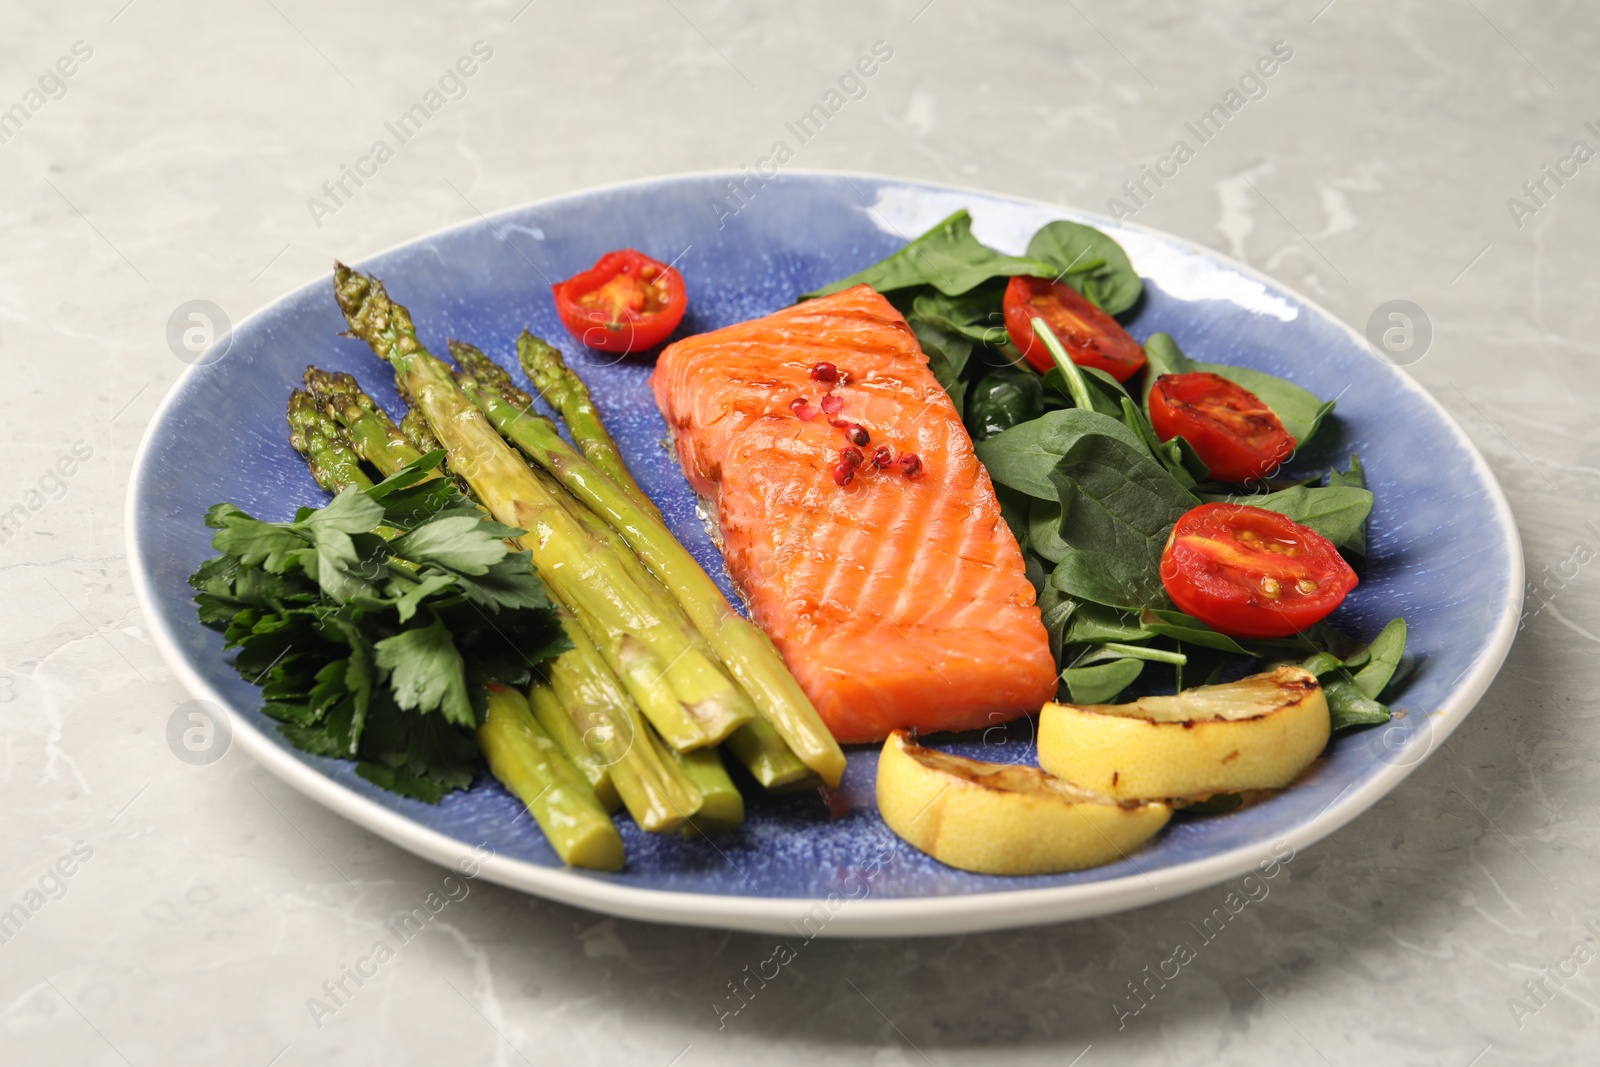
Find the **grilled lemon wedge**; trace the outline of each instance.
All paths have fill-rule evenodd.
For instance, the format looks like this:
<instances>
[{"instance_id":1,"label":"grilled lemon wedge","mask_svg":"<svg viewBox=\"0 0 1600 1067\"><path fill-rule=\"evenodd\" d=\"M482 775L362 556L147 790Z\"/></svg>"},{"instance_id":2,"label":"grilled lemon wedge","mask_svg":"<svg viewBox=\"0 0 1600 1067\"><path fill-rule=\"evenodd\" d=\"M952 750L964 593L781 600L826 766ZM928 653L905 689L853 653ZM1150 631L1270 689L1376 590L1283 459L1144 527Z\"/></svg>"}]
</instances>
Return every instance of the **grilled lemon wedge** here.
<instances>
[{"instance_id":1,"label":"grilled lemon wedge","mask_svg":"<svg viewBox=\"0 0 1600 1067\"><path fill-rule=\"evenodd\" d=\"M1081 706L1051 703L1042 709L1038 734L1039 765L1055 776L1121 801L1148 799L1200 800L1216 794L1286 787L1322 752L1331 731L1326 699L1314 675L1298 667L1286 666L1231 683L1193 688L1173 696L1146 697L1127 704Z\"/></svg>"},{"instance_id":2,"label":"grilled lemon wedge","mask_svg":"<svg viewBox=\"0 0 1600 1067\"><path fill-rule=\"evenodd\" d=\"M1171 816L1171 807L1161 802L1125 806L1058 780L1032 767L975 761L927 749L913 742L905 731L897 730L886 740L879 759L876 788L879 811L890 828L911 845L949 866L984 874L1019 875L1072 871L1103 864L1132 851L1162 828Z\"/></svg>"}]
</instances>

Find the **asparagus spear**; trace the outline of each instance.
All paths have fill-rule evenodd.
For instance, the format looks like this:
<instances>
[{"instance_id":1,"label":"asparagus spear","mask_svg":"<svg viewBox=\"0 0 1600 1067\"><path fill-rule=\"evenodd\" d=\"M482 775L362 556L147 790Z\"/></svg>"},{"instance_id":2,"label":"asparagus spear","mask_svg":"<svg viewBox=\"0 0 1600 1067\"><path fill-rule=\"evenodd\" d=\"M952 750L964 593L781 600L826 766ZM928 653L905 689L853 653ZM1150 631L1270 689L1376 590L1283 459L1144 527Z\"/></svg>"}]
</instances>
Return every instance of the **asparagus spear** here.
<instances>
[{"instance_id":1,"label":"asparagus spear","mask_svg":"<svg viewBox=\"0 0 1600 1067\"><path fill-rule=\"evenodd\" d=\"M406 310L390 301L381 284L337 264L334 292L353 332L393 366L405 392L410 395L447 452L452 471L465 478L479 499L499 521L529 531L519 540L548 586L569 606L635 700L672 746L682 751L716 743L750 720L747 700L715 664L696 651L682 629L663 618L648 596L630 577L615 553L607 552L567 512L561 502L508 447L454 381L447 366L422 347Z\"/></svg>"},{"instance_id":2,"label":"asparagus spear","mask_svg":"<svg viewBox=\"0 0 1600 1067\"><path fill-rule=\"evenodd\" d=\"M308 366L304 374L305 388L316 396L345 429L356 451L361 457L387 474L424 455L408 442L392 419L360 386L355 377L344 373L324 371Z\"/></svg>"},{"instance_id":3,"label":"asparagus spear","mask_svg":"<svg viewBox=\"0 0 1600 1067\"><path fill-rule=\"evenodd\" d=\"M370 488L373 483L363 470L347 436L335 420L314 396L299 390L290 393L287 410L291 444L304 457L317 484L327 492L336 494L348 487Z\"/></svg>"},{"instance_id":4,"label":"asparagus spear","mask_svg":"<svg viewBox=\"0 0 1600 1067\"><path fill-rule=\"evenodd\" d=\"M585 383L567 367L559 350L525 329L518 338L517 346L520 363L542 398L559 413L567 425L579 450L604 474L623 489L651 514L661 518L654 503L637 483L622 459L616 443L607 429ZM471 373L478 375L478 369L462 364Z\"/></svg>"},{"instance_id":5,"label":"asparagus spear","mask_svg":"<svg viewBox=\"0 0 1600 1067\"><path fill-rule=\"evenodd\" d=\"M589 748L580 732L549 685L535 680L526 696L530 710L539 724L557 744L569 763L580 773L593 789L598 800L608 812L615 812L622 804L608 768Z\"/></svg>"},{"instance_id":6,"label":"asparagus spear","mask_svg":"<svg viewBox=\"0 0 1600 1067\"><path fill-rule=\"evenodd\" d=\"M624 846L615 825L587 782L563 757L557 744L538 724L521 695L503 686L490 685L487 718L476 734L494 776L523 801L562 860L571 865L603 870L619 870L625 862Z\"/></svg>"},{"instance_id":7,"label":"asparagus spear","mask_svg":"<svg viewBox=\"0 0 1600 1067\"><path fill-rule=\"evenodd\" d=\"M442 447L432 433L421 411L410 402L408 397L407 411L400 421L399 426L403 435L412 446L425 454L430 451L438 450Z\"/></svg>"},{"instance_id":8,"label":"asparagus spear","mask_svg":"<svg viewBox=\"0 0 1600 1067\"><path fill-rule=\"evenodd\" d=\"M702 796L702 806L690 821L692 828L705 834L726 832L736 828L744 819L744 800L725 769L721 756L716 749L707 748L685 753L675 754L678 765Z\"/></svg>"},{"instance_id":9,"label":"asparagus spear","mask_svg":"<svg viewBox=\"0 0 1600 1067\"><path fill-rule=\"evenodd\" d=\"M772 792L792 792L819 785L818 776L791 751L762 713L730 736L726 743L762 786ZM532 398L514 384L507 373L473 345L450 340L450 351L462 369L456 382L486 410L492 409L491 418L502 431L524 419L546 420L532 411ZM690 632L704 640L672 594L646 567L634 566L635 579L654 594L663 611L672 612ZM619 534L580 503L576 507L597 539L612 546L626 559L639 563L625 541L619 544ZM587 432L605 434L605 442L611 442L597 411L587 400L587 388L577 382L587 405L583 423ZM615 466L627 477L627 469L612 444L598 446L612 457ZM495 403L494 397L515 406L521 417L507 421L503 406ZM651 514L659 516L645 494L628 475L636 497L650 507ZM716 651L707 644L704 650L708 656L716 657ZM525 331L523 337L544 344Z\"/></svg>"},{"instance_id":10,"label":"asparagus spear","mask_svg":"<svg viewBox=\"0 0 1600 1067\"><path fill-rule=\"evenodd\" d=\"M767 791L782 794L801 792L823 785L821 777L798 758L771 723L762 715L727 738L725 745L747 770Z\"/></svg>"},{"instance_id":11,"label":"asparagus spear","mask_svg":"<svg viewBox=\"0 0 1600 1067\"><path fill-rule=\"evenodd\" d=\"M650 832L675 831L702 808L702 794L674 756L685 758L696 754L669 754L625 691L580 629L570 635L575 647L548 666L549 683L564 712L577 727L586 745L609 770L612 780L635 822ZM708 748L696 752L715 752Z\"/></svg>"},{"instance_id":12,"label":"asparagus spear","mask_svg":"<svg viewBox=\"0 0 1600 1067\"><path fill-rule=\"evenodd\" d=\"M648 510L561 438L553 423L506 396L509 376L485 357L456 380L494 426L573 495L616 530L682 606L688 616L795 755L829 785L837 785L845 767L844 754L765 635L735 610L695 559L673 536L653 509Z\"/></svg>"}]
</instances>

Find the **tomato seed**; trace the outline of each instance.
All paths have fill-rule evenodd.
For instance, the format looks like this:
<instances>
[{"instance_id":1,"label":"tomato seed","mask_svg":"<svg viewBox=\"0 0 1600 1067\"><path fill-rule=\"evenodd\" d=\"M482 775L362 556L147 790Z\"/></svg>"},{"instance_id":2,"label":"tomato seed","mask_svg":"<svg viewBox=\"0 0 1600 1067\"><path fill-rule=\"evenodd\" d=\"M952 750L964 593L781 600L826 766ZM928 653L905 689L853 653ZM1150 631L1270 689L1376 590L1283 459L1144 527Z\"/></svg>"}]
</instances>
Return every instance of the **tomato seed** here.
<instances>
[{"instance_id":1,"label":"tomato seed","mask_svg":"<svg viewBox=\"0 0 1600 1067\"><path fill-rule=\"evenodd\" d=\"M1297 581L1296 586L1301 593L1308 594L1315 592L1318 588L1318 582L1308 579L1301 579Z\"/></svg>"},{"instance_id":2,"label":"tomato seed","mask_svg":"<svg viewBox=\"0 0 1600 1067\"><path fill-rule=\"evenodd\" d=\"M1275 579L1271 577L1263 577L1261 581L1261 586L1264 594L1269 598L1276 599L1280 596L1281 590L1280 583Z\"/></svg>"}]
</instances>

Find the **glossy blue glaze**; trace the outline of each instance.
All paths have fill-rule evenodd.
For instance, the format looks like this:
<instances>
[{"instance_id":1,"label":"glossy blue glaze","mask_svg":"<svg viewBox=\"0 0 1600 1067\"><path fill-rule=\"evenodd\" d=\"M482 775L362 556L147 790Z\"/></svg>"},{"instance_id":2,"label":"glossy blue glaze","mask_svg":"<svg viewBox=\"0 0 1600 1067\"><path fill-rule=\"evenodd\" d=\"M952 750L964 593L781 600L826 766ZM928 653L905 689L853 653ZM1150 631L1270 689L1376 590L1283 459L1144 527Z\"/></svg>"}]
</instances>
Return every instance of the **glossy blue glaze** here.
<instances>
[{"instance_id":1,"label":"glossy blue glaze","mask_svg":"<svg viewBox=\"0 0 1600 1067\"><path fill-rule=\"evenodd\" d=\"M1083 884L1164 871L1287 835L1392 765L1413 762L1428 748L1428 711L1441 705L1519 604L1520 554L1488 472L1443 413L1341 324L1281 287L1183 242L1132 228L1112 229L1146 280L1146 297L1128 322L1135 337L1167 331L1196 359L1268 369L1338 402L1338 412L1303 463L1321 467L1359 452L1376 496L1364 579L1334 620L1345 630L1369 638L1392 616L1407 616L1418 667L1396 703L1409 712L1400 727L1341 736L1301 785L1249 810L1222 816L1182 818L1130 860L1074 875L995 879L952 870L908 849L898 849L873 886L877 899L944 896ZM773 179L721 227L710 200L727 196L727 175L669 178L581 194L515 210L412 242L357 265L382 277L394 298L411 308L425 344L442 354L446 337L469 340L514 369L513 340L524 325L559 345L593 389L632 467L682 540L725 582L722 568L666 443L666 430L646 387L650 363L581 352L554 316L548 284L587 267L606 250L630 246L679 265L692 300L680 337L761 315L790 303L796 294L866 266L958 207L969 207L980 239L1018 253L1036 227L1054 218L1106 221L1033 203L886 179L803 173ZM469 846L486 842L502 856L552 868L560 864L516 802L489 778L433 807L387 794L358 778L350 765L292 750L258 711L258 691L238 678L223 659L220 636L197 624L185 577L211 552L201 513L212 503L228 499L261 518L287 519L298 506L324 500L285 438L284 401L307 364L356 373L380 402L398 410L388 369L360 343L337 336L344 326L325 276L241 323L224 358L188 373L150 431L138 476L134 566L145 578L156 620L191 668L228 702L238 730L255 730L341 786ZM876 750L853 748L843 789L852 810L832 819L816 794L776 799L751 793L748 823L714 843L648 835L621 817L630 862L620 874L576 874L638 888L734 896L806 899L847 892L846 878L894 845L872 804ZM1031 723L949 743L952 750L1006 762L1032 758Z\"/></svg>"}]
</instances>

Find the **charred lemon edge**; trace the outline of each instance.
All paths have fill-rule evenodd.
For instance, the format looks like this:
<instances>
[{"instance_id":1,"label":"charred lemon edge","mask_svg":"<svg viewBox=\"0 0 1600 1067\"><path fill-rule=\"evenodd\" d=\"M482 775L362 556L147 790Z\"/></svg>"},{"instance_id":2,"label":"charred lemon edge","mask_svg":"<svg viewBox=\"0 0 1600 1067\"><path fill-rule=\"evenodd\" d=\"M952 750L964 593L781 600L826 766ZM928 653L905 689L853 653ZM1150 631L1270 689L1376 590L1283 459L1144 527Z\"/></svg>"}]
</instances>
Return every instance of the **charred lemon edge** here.
<instances>
[{"instance_id":1,"label":"charred lemon edge","mask_svg":"<svg viewBox=\"0 0 1600 1067\"><path fill-rule=\"evenodd\" d=\"M1283 788L1293 782L1325 749L1331 726L1325 696L1314 675L1292 665L1224 684L1120 705L1047 704L1041 712L1038 734L1039 765L1055 776L1120 801L1151 799L1197 801L1221 794ZM1215 715L1185 719L1174 714L1185 706L1225 704L1230 692L1238 695L1241 712L1265 705L1261 692L1269 688L1277 702L1263 710L1231 717ZM1175 717L1157 719L1149 715L1151 703L1158 709Z\"/></svg>"},{"instance_id":2,"label":"charred lemon edge","mask_svg":"<svg viewBox=\"0 0 1600 1067\"><path fill-rule=\"evenodd\" d=\"M1126 857L1161 829L1171 817L1172 808L1163 802L1123 804L1054 778L1035 767L977 761L922 747L901 729L886 738L879 760L876 788L879 810L889 828L907 843L947 865L976 873L1007 875L1059 873L1097 866Z\"/></svg>"}]
</instances>

